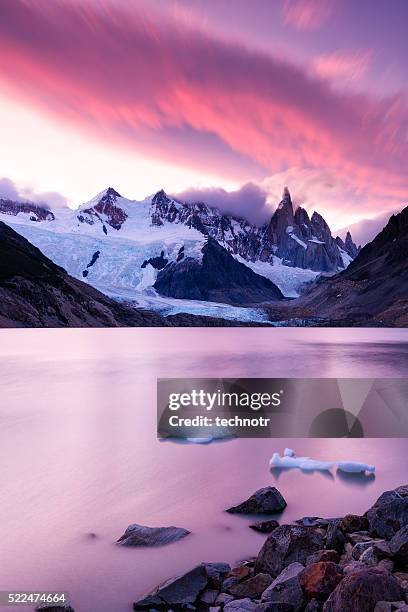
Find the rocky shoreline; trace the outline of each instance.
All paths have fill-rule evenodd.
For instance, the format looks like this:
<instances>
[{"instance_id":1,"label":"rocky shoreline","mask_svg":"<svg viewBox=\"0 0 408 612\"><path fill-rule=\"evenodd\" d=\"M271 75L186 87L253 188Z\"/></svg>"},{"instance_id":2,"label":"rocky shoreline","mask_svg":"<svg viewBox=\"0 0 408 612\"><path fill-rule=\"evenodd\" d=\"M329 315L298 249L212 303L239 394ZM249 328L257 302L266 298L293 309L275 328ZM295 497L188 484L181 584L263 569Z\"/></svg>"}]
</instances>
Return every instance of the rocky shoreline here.
<instances>
[{"instance_id":1,"label":"rocky shoreline","mask_svg":"<svg viewBox=\"0 0 408 612\"><path fill-rule=\"evenodd\" d=\"M132 605L134 611L172 611L191 610L215 612L390 612L398 610L408 612L408 484L382 494L371 508L362 516L351 514L336 518L304 517L291 524L280 524L272 518L248 526L268 535L256 558L247 560L232 568L226 562L201 563L184 574L169 580ZM257 491L242 503L227 510L233 513L245 513L270 515L286 507L286 502L276 487L266 487ZM70 606L44 606L37 608L37 612L74 612Z\"/></svg>"}]
</instances>

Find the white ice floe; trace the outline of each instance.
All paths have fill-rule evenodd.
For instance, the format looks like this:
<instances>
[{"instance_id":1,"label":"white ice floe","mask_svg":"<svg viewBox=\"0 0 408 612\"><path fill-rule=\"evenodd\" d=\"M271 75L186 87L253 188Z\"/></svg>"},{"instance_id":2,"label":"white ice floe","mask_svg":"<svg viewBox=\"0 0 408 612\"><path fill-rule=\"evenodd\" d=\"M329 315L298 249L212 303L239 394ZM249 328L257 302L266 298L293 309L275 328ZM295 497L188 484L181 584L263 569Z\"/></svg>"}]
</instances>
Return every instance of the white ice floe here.
<instances>
[{"instance_id":1,"label":"white ice floe","mask_svg":"<svg viewBox=\"0 0 408 612\"><path fill-rule=\"evenodd\" d=\"M278 452L274 452L269 464L271 468L298 468L307 471L328 471L335 467L339 470L350 473L364 473L366 472L375 473L375 466L359 462L347 461L322 461L313 459L309 457L297 457L293 449L285 448L283 456L280 456Z\"/></svg>"}]
</instances>

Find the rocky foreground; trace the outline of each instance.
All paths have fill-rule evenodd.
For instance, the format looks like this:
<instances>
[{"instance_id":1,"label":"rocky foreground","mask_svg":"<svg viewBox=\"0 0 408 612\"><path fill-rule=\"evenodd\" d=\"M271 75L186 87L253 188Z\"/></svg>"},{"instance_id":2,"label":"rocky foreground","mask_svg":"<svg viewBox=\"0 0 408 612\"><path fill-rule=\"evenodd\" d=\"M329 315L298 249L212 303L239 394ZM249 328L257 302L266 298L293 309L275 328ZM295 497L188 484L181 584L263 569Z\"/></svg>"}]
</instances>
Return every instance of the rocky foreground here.
<instances>
[{"instance_id":1,"label":"rocky foreground","mask_svg":"<svg viewBox=\"0 0 408 612\"><path fill-rule=\"evenodd\" d=\"M215 612L247 611L252 612L390 612L397 610L408 612L408 484L382 494L371 508L362 516L352 514L337 518L304 517L293 524L279 524L275 519L269 519L248 526L268 535L257 557L243 562L232 569L226 562L201 563L184 574L170 580L133 604L133 610L170 611L192 610ZM227 511L234 513L254 513L267 515L283 509L287 503L275 487L267 487L256 492L247 500ZM70 606L42 606L36 610L43 612L75 612ZM137 526L131 526L133 533Z\"/></svg>"}]
</instances>

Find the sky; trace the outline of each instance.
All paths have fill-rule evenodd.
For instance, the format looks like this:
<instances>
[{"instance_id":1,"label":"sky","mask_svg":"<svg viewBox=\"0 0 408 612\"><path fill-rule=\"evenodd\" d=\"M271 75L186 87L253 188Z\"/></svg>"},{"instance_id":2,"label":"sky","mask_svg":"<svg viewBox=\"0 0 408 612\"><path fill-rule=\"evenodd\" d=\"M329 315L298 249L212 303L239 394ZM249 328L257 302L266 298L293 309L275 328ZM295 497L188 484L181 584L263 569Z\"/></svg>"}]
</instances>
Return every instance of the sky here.
<instances>
[{"instance_id":1,"label":"sky","mask_svg":"<svg viewBox=\"0 0 408 612\"><path fill-rule=\"evenodd\" d=\"M13 191L22 197L77 207L110 184L126 197L142 199L162 188L180 197L202 199L261 224L271 214L287 184L296 205L321 212L333 228L358 227L367 218L372 224L408 204L408 91L406 74L408 5L404 0L160 0L4 0L0 1L0 195Z\"/></svg>"}]
</instances>

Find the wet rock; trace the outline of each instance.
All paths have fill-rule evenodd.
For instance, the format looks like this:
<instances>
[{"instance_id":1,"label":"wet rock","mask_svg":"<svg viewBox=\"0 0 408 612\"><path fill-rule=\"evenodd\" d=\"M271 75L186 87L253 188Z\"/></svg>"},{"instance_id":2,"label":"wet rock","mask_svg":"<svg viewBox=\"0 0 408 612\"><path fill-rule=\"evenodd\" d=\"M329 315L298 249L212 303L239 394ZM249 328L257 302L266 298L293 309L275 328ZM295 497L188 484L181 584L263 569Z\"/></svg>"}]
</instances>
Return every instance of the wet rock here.
<instances>
[{"instance_id":1,"label":"wet rock","mask_svg":"<svg viewBox=\"0 0 408 612\"><path fill-rule=\"evenodd\" d=\"M256 610L257 604L253 602L248 598L243 598L245 599L235 600L228 603L224 606L224 612L253 612Z\"/></svg>"},{"instance_id":2,"label":"wet rock","mask_svg":"<svg viewBox=\"0 0 408 612\"><path fill-rule=\"evenodd\" d=\"M133 524L128 526L125 532L117 541L117 543L123 546L160 546L175 542L187 536L190 532L186 529L170 526L172 527L162 527L156 528L148 527L137 524Z\"/></svg>"},{"instance_id":3,"label":"wet rock","mask_svg":"<svg viewBox=\"0 0 408 612\"><path fill-rule=\"evenodd\" d=\"M336 550L341 553L346 541L344 534L340 526L340 520L334 520L328 525L326 537L326 548Z\"/></svg>"},{"instance_id":4,"label":"wet rock","mask_svg":"<svg viewBox=\"0 0 408 612\"><path fill-rule=\"evenodd\" d=\"M282 525L275 529L268 537L258 555L255 565L255 573L262 572L267 573L274 577L278 576L283 569L292 563L297 562L305 565L307 558L315 552L324 548L324 539L323 535L313 528L299 525Z\"/></svg>"},{"instance_id":5,"label":"wet rock","mask_svg":"<svg viewBox=\"0 0 408 612\"><path fill-rule=\"evenodd\" d=\"M334 519L326 519L318 517L304 517L295 521L298 524L308 527L318 527L327 528L331 520L336 520Z\"/></svg>"},{"instance_id":6,"label":"wet rock","mask_svg":"<svg viewBox=\"0 0 408 612\"><path fill-rule=\"evenodd\" d=\"M323 602L319 601L315 599L312 599L307 605L304 612L322 612L323 608Z\"/></svg>"},{"instance_id":7,"label":"wet rock","mask_svg":"<svg viewBox=\"0 0 408 612\"><path fill-rule=\"evenodd\" d=\"M250 528L261 533L270 533L279 526L279 525L278 521L272 519L272 520L258 522L253 524L249 525Z\"/></svg>"},{"instance_id":8,"label":"wet rock","mask_svg":"<svg viewBox=\"0 0 408 612\"><path fill-rule=\"evenodd\" d=\"M229 564L221 562L222 563L204 563L209 581L209 585L211 588L215 588L219 590L224 579L230 572L231 568Z\"/></svg>"},{"instance_id":9,"label":"wet rock","mask_svg":"<svg viewBox=\"0 0 408 612\"><path fill-rule=\"evenodd\" d=\"M282 511L287 505L285 500L279 491L274 487L266 487L258 490L245 501L238 505L227 509L227 512L233 513L269 514Z\"/></svg>"},{"instance_id":10,"label":"wet rock","mask_svg":"<svg viewBox=\"0 0 408 612\"><path fill-rule=\"evenodd\" d=\"M308 600L315 599L324 601L337 586L343 577L341 568L335 563L322 561L308 565L300 575L300 584Z\"/></svg>"},{"instance_id":11,"label":"wet rock","mask_svg":"<svg viewBox=\"0 0 408 612\"><path fill-rule=\"evenodd\" d=\"M340 527L344 533L351 533L368 530L369 524L367 517L358 515L348 514L340 520Z\"/></svg>"},{"instance_id":12,"label":"wet rock","mask_svg":"<svg viewBox=\"0 0 408 612\"><path fill-rule=\"evenodd\" d=\"M398 601L403 599L403 592L399 583L395 577L391 574L374 568L369 568L345 576L336 588L331 594L324 606L324 612L372 612L378 602L383 601Z\"/></svg>"},{"instance_id":13,"label":"wet rock","mask_svg":"<svg viewBox=\"0 0 408 612\"><path fill-rule=\"evenodd\" d=\"M340 554L335 550L327 550L323 549L316 552L309 556L306 561L306 565L309 565L313 563L324 562L328 562L339 563L340 559Z\"/></svg>"},{"instance_id":14,"label":"wet rock","mask_svg":"<svg viewBox=\"0 0 408 612\"><path fill-rule=\"evenodd\" d=\"M231 587L229 591L234 597L239 598L244 598L248 597L255 599L261 596L262 594L272 582L272 577L268 574L260 573L238 584Z\"/></svg>"},{"instance_id":15,"label":"wet rock","mask_svg":"<svg viewBox=\"0 0 408 612\"><path fill-rule=\"evenodd\" d=\"M209 586L211 587L211 582L217 580L221 580L223 575L230 570L230 565L222 563L204 563L195 567L191 570L180 576L169 580L142 599L132 605L134 610L148 610L152 609L163 610L168 610L173 606L177 607L182 605L184 610L186 606L194 604L200 594Z\"/></svg>"},{"instance_id":16,"label":"wet rock","mask_svg":"<svg viewBox=\"0 0 408 612\"><path fill-rule=\"evenodd\" d=\"M366 515L369 523L369 530L371 535L389 539L391 539L400 529L408 524L408 484L394 490L388 491L382 494L371 508L367 511Z\"/></svg>"},{"instance_id":17,"label":"wet rock","mask_svg":"<svg viewBox=\"0 0 408 612\"><path fill-rule=\"evenodd\" d=\"M264 592L261 599L262 602L269 602L277 604L284 604L292 606L292 611L296 612L301 609L304 599L302 589L299 580L299 576L304 569L303 565L295 562L286 567Z\"/></svg>"},{"instance_id":18,"label":"wet rock","mask_svg":"<svg viewBox=\"0 0 408 612\"><path fill-rule=\"evenodd\" d=\"M392 538L390 541L390 550L393 556L394 556L400 561L406 563L408 560L408 525L399 530Z\"/></svg>"}]
</instances>

